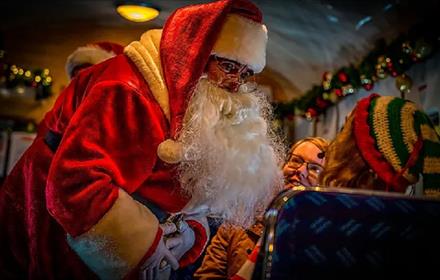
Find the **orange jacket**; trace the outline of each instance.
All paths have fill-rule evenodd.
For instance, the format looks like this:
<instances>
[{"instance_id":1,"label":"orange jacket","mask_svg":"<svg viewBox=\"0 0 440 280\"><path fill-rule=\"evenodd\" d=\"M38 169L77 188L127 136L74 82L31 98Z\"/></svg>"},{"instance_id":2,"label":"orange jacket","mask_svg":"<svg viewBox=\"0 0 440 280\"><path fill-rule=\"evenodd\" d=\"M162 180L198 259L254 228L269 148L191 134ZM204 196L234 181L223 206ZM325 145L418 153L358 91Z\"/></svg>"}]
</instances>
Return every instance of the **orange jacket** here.
<instances>
[{"instance_id":1,"label":"orange jacket","mask_svg":"<svg viewBox=\"0 0 440 280\"><path fill-rule=\"evenodd\" d=\"M257 221L251 228L245 229L228 225L222 225L207 248L206 253L201 266L194 275L194 279L228 279L237 273L246 260L248 256L252 251L261 235L263 230L263 225L261 222Z\"/></svg>"}]
</instances>

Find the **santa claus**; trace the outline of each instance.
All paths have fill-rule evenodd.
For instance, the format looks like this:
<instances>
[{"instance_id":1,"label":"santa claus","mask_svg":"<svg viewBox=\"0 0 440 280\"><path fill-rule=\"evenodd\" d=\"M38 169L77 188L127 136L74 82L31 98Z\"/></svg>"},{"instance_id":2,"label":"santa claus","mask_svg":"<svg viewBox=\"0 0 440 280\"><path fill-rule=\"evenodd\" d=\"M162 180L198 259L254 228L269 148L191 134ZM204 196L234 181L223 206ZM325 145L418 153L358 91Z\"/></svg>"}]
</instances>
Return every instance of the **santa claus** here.
<instances>
[{"instance_id":1,"label":"santa claus","mask_svg":"<svg viewBox=\"0 0 440 280\"><path fill-rule=\"evenodd\" d=\"M260 10L248 0L222 0L206 4L188 6L177 10L169 17L163 29L148 31L125 48L124 53L81 71L59 97L54 107L44 119L49 132L36 138L7 179L0 192L0 267L2 275L19 278L70 279L101 278L112 279L144 277L154 278L166 263L174 269L193 263L201 253L209 237L206 215L218 215L230 222L246 226L252 222L256 209L264 205L283 183L279 168L281 148L270 128L270 105L248 80L264 68L267 33ZM164 212L169 219L160 219Z\"/></svg>"}]
</instances>

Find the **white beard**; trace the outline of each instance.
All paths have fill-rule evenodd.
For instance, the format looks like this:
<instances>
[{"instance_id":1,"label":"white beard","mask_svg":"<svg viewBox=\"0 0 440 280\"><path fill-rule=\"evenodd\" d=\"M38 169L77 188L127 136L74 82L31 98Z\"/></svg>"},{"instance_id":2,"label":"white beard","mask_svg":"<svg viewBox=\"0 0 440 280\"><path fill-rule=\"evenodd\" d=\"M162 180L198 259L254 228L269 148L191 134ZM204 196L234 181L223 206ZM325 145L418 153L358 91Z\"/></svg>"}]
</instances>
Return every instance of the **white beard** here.
<instances>
[{"instance_id":1,"label":"white beard","mask_svg":"<svg viewBox=\"0 0 440 280\"><path fill-rule=\"evenodd\" d=\"M246 227L252 224L257 213L263 211L275 194L283 188L283 180L280 168L284 147L269 127L271 112L270 106L263 93L254 91L250 93L243 92L243 86L238 93L230 93L211 84L206 78L201 78L198 84L186 112L184 124L179 136L179 140L183 145L184 159L179 166L180 182L183 190L192 197L187 208L194 208L205 204L209 207L211 215L220 216L227 222Z\"/></svg>"}]
</instances>

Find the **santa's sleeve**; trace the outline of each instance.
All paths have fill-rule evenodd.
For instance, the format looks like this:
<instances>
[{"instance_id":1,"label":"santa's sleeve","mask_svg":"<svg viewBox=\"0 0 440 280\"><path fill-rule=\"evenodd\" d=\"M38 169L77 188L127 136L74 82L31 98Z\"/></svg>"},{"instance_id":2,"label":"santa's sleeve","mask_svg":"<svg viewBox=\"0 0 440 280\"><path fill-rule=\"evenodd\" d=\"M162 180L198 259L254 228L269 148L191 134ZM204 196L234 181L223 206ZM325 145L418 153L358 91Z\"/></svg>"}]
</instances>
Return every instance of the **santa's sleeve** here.
<instances>
[{"instance_id":1,"label":"santa's sleeve","mask_svg":"<svg viewBox=\"0 0 440 280\"><path fill-rule=\"evenodd\" d=\"M111 279L121 279L134 269L153 252L160 237L157 219L148 208L131 198L129 194L136 190L150 174L156 159L154 144L159 142L153 138L161 135L160 122L157 105L138 93L131 87L125 84L113 82L105 82L94 86L77 109L63 135L62 140L54 156L48 177L46 192L47 207L50 213L67 232L67 240L70 246L81 258L100 278Z\"/></svg>"}]
</instances>

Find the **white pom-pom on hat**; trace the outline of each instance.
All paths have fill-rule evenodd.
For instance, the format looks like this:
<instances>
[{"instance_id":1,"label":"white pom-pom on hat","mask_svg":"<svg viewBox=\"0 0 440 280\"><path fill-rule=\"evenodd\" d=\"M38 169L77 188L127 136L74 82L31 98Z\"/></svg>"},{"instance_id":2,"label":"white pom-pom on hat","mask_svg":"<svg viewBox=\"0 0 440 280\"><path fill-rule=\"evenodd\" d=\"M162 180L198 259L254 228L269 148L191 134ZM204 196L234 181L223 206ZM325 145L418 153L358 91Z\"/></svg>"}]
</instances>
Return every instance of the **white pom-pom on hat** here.
<instances>
[{"instance_id":1,"label":"white pom-pom on hat","mask_svg":"<svg viewBox=\"0 0 440 280\"><path fill-rule=\"evenodd\" d=\"M171 139L166 139L166 140L160 143L157 149L157 154L159 158L163 161L167 163L173 164L178 163L183 160L183 145L179 142L175 141Z\"/></svg>"}]
</instances>

